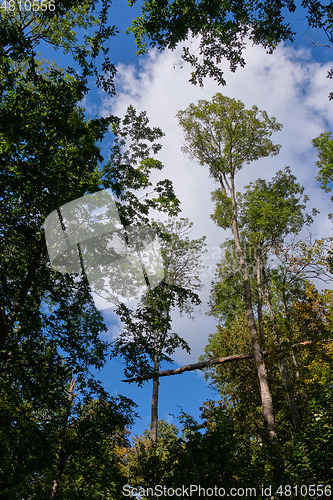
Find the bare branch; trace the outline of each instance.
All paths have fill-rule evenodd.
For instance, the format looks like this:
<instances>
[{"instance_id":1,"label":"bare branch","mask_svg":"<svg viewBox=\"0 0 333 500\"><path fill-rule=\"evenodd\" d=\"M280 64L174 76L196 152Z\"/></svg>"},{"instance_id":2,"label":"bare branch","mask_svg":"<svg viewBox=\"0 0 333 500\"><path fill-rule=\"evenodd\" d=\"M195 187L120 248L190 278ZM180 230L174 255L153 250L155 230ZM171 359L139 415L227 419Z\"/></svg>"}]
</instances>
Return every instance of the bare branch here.
<instances>
[{"instance_id":1,"label":"bare branch","mask_svg":"<svg viewBox=\"0 0 333 500\"><path fill-rule=\"evenodd\" d=\"M165 370L155 373L155 372L145 376L141 377L134 377L136 378L121 380L124 382L135 382L149 380L156 377L161 377L173 375L177 375L187 371L192 371L202 369L209 367L213 365L227 363L235 360L248 359L252 358L252 354L240 354L238 355L233 355L222 358L216 358L202 362L191 364L185 365L176 369Z\"/></svg>"},{"instance_id":2,"label":"bare branch","mask_svg":"<svg viewBox=\"0 0 333 500\"><path fill-rule=\"evenodd\" d=\"M163 377L167 376L176 375L189 371L199 370L207 368L211 366L245 359L249 359L253 358L252 353L242 353L220 358L215 358L202 362L191 364L185 365L175 369L164 370L159 372L153 372L150 374L145 376L122 380L122 382L130 383L133 382L140 382L152 379L158 377ZM303 347L307 346L313 343L315 341L310 340L299 343L291 345L292 348ZM262 356L267 356L271 354L269 351L264 351ZM325 342L329 342L333 340L333 339L323 341Z\"/></svg>"}]
</instances>

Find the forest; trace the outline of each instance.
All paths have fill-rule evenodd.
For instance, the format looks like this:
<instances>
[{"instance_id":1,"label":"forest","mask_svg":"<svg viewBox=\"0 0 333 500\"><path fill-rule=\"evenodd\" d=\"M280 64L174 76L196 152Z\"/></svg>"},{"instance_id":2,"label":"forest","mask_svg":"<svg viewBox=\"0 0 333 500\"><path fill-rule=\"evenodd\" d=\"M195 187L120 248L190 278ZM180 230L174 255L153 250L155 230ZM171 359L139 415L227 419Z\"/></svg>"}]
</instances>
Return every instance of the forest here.
<instances>
[{"instance_id":1,"label":"forest","mask_svg":"<svg viewBox=\"0 0 333 500\"><path fill-rule=\"evenodd\" d=\"M256 164L280 158L279 138L285 124L253 102L251 106L225 92L229 74L222 67L226 61L232 74L247 66L247 45L263 47L271 58L281 44L298 40L297 20L302 14L309 33L315 33L318 51L333 48L333 2L316 1L128 0L131 21L126 32L136 40L137 59L154 50L159 54L182 50L180 70L186 74L188 88L214 83L216 89L211 99L199 99L177 112L177 133L184 138L177 168L181 170L184 156L193 163L193 178L198 169L215 185L210 195L215 210L205 214L221 231L220 256L210 287L207 313L215 325L198 360L182 365L174 358L179 351L191 352L190 342L175 328L175 313L190 321L197 306L202 305L204 255L207 250L206 235L192 237L194 223L182 214L182 201L174 187L174 179L165 177L161 155L164 131L151 122L148 113L129 105L123 116L107 113L92 116L86 101L92 89L111 100L117 97L117 61L113 59L112 44L121 44L115 0L4 0L0 7L0 150L0 500L94 500L194 498L330 499L333 495L333 238L313 230L320 210L290 166L281 165L269 179L257 175ZM182 409L177 424L158 418L162 378L184 378L183 372L200 372L218 397L201 402L199 419ZM130 431L140 417L136 402L124 395L110 393L98 374L114 359L122 359L124 383L151 388L150 424L140 436ZM315 182L326 202L333 202L333 137L328 125L303 148L315 150ZM111 306L122 328L114 333L103 310ZM329 116L333 92L324 96ZM198 40L196 52L189 49L188 39ZM241 180L245 171L252 177L245 187ZM333 68L324 76L333 79Z\"/></svg>"}]
</instances>

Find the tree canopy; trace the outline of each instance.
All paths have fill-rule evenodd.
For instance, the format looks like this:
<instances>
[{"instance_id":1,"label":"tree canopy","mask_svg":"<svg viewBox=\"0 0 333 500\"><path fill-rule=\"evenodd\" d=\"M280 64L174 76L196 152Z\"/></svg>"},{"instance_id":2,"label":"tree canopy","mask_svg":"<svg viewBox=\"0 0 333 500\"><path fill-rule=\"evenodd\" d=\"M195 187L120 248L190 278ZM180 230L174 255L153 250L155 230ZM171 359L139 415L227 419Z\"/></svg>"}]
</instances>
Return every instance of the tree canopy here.
<instances>
[{"instance_id":1,"label":"tree canopy","mask_svg":"<svg viewBox=\"0 0 333 500\"><path fill-rule=\"evenodd\" d=\"M130 29L136 37L139 54L147 51L147 45L156 46L159 50L174 49L178 43L184 43L188 38L199 36L198 43L198 51L192 51L187 45L183 47L183 59L192 65L193 69L190 82L202 85L205 77L213 78L220 84L226 84L222 70L217 66L223 59L227 59L230 65L231 70L235 71L238 66L245 66L243 51L248 39L254 44L263 46L271 53L280 41L293 41L296 34L293 27L293 18L305 14L310 28L318 28L324 32L328 40L332 44L332 25L331 4L312 0L304 0L300 3L289 0L277 2L263 1L252 1L222 2L218 0L211 1L203 0L165 0L157 2L153 0L144 0L141 16L135 19ZM131 0L130 4L134 4L137 0Z\"/></svg>"}]
</instances>

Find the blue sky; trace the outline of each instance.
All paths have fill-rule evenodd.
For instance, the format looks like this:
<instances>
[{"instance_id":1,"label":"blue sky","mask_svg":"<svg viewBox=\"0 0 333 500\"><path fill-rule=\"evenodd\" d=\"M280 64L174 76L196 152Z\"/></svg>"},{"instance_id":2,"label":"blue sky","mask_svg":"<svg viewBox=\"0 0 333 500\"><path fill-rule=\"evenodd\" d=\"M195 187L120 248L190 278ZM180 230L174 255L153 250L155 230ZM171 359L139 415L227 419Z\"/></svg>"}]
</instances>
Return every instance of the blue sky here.
<instances>
[{"instance_id":1,"label":"blue sky","mask_svg":"<svg viewBox=\"0 0 333 500\"><path fill-rule=\"evenodd\" d=\"M200 99L210 99L217 91L241 100L248 106L255 104L277 118L285 126L276 139L282 146L280 155L272 159L260 161L244 169L237 179L237 187L240 191L245 185L259 177L270 179L277 170L289 165L310 198L309 206L318 207L321 212L311 230L315 237L331 235L331 225L326 215L332 210L329 195L324 194L316 180L315 152L310 141L326 129L331 131L333 123L333 102L329 102L327 97L333 86L331 81L326 78L327 72L333 65L333 50L312 45L320 34L307 32L304 13L300 10L295 17L296 44L281 44L273 55L269 55L260 47L254 47L249 44L245 52L246 66L231 74L226 64L222 63L227 79L226 87L221 88L211 81L207 81L204 89L192 86L188 83L190 69L181 63L179 48L172 52L159 53L153 50L137 59L133 37L124 33L133 16L139 13L139 1L134 9L129 8L124 0L114 0L111 9L111 22L117 26L121 33L110 41L110 57L119 70L116 80L117 96L111 99L94 87L83 102L89 115L113 113L121 117L130 103L138 109L147 111L153 125L161 127L166 134L160 158L166 167L163 173L155 175L155 180L170 178L183 205L183 216L189 217L194 222L193 237L207 236L208 251L205 261L207 267L202 276L205 285L202 294L202 306L197 310L194 321L175 315L173 329L186 338L192 349L192 355L178 351L175 356L175 366L196 361L203 350L209 334L214 333L216 325L214 319L205 315L211 282L220 253L219 246L229 234L215 226L208 215L214 210L209 194L215 187L207 172L184 156L181 151L182 135L175 118L177 111ZM172 415L177 416L181 409L198 419L200 406L205 400L218 397L204 380L202 373L193 372L160 379L159 417L170 422L177 423ZM122 360L111 360L99 375L111 395L120 394L130 397L139 405L137 410L141 417L132 428L133 434L140 434L149 426L152 383L148 382L142 388L120 382L124 378ZM110 310L105 315L109 328L109 339L114 338L120 326ZM189 43L194 51L199 42L190 39ZM110 137L106 137L104 144L110 144Z\"/></svg>"}]
</instances>

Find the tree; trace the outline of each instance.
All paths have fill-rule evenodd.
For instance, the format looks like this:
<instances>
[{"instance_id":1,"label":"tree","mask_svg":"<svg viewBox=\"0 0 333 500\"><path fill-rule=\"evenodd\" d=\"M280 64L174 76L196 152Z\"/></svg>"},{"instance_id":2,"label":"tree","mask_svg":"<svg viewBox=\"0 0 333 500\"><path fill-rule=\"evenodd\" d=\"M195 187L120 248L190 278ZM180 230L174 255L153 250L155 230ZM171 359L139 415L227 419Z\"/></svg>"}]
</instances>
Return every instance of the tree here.
<instances>
[{"instance_id":1,"label":"tree","mask_svg":"<svg viewBox=\"0 0 333 500\"><path fill-rule=\"evenodd\" d=\"M188 344L175 333L170 332L172 325L172 311L177 308L181 313L191 314L194 304L199 304L200 300L197 292L202 287L199 276L200 268L200 258L203 251L204 238L193 240L187 237L192 225L187 219L175 219L165 223L157 223L155 227L158 232L161 241L162 267L162 282L154 288L150 286L147 294L142 300L140 306L134 311L130 311L128 307L122 305L120 312L125 328L118 338L115 344L115 354L120 353L125 357L127 366L125 371L126 375L142 376L159 371L161 360L172 361L171 356L178 346L189 351ZM151 411L151 443L156 443L157 435L159 382L158 377L153 377L153 391Z\"/></svg>"},{"instance_id":2,"label":"tree","mask_svg":"<svg viewBox=\"0 0 333 500\"><path fill-rule=\"evenodd\" d=\"M78 499L86 497L107 498L114 498L119 495L123 484L126 480L122 473L120 465L120 449L128 446L127 433L124 423L133 421L131 417L124 419L125 414L117 409L117 398L101 397L97 399L87 399L83 402L75 401L75 393L68 406L64 410L59 427L55 432L56 438L50 451L55 456L48 470L42 470L46 478L40 477L40 490L47 491L49 499L62 498L69 498ZM48 483L52 485L51 490Z\"/></svg>"},{"instance_id":3,"label":"tree","mask_svg":"<svg viewBox=\"0 0 333 500\"><path fill-rule=\"evenodd\" d=\"M279 145L274 145L270 138L273 132L280 130L281 125L276 122L275 118L268 117L267 113L254 106L247 111L243 103L216 93L211 102L199 101L197 105L192 104L185 110L178 113L179 122L185 132L185 144L184 151L201 164L208 166L210 174L214 180L218 182L225 205L227 209L229 222L226 226L231 225L244 288L245 304L249 331L251 336L253 353L259 381L264 418L267 424L268 434L273 440L276 436L276 429L271 392L269 386L265 364L261 351L252 303L252 293L247 266L238 228L238 209L236 200L235 181L235 176L245 163L250 163L260 158L278 154Z\"/></svg>"},{"instance_id":4,"label":"tree","mask_svg":"<svg viewBox=\"0 0 333 500\"><path fill-rule=\"evenodd\" d=\"M73 313L75 302L69 290L67 296L62 290L68 290L71 284L77 295L77 302L88 300L83 291L79 294L80 284L75 284L73 279L56 274L49 267L42 227L46 215L67 201L86 192L98 189L98 178L97 169L101 159L98 143L105 131L110 120L106 119L88 121L84 119L82 111L76 104L82 97L82 85L76 79L65 76L63 72L54 70L31 85L27 76L17 80L16 89L3 96L0 114L2 151L1 170L1 288L1 350L6 349L5 359L12 356L11 350L28 331L35 332L36 339L43 326L43 313L41 309L43 301L72 301ZM14 111L18 119L12 122L8 118ZM101 329L101 319L96 312L95 319ZM53 318L59 315L59 311L54 311Z\"/></svg>"},{"instance_id":5,"label":"tree","mask_svg":"<svg viewBox=\"0 0 333 500\"><path fill-rule=\"evenodd\" d=\"M180 210L179 205L180 203L174 192L172 183L169 179L159 180L154 188L150 178L152 171L163 169L163 165L156 157L162 146L158 141L164 135L161 129L157 127L150 127L146 112L137 113L133 107L129 106L123 120L115 118L112 125L112 131L114 139L110 154L110 158L99 174L102 188L111 189L117 201L117 206L121 222L126 227L130 225L135 227L151 224L150 214L151 210L157 210L172 217L177 215ZM144 191L144 197L138 194Z\"/></svg>"},{"instance_id":6,"label":"tree","mask_svg":"<svg viewBox=\"0 0 333 500\"><path fill-rule=\"evenodd\" d=\"M151 169L163 167L154 157L160 146L155 141L162 136L161 130L150 128L145 113L138 114L131 107L123 120L113 117L87 119L79 104L86 94L88 77L97 76L97 83L112 94L114 68L107 56L106 39L115 33L115 27L108 26L107 13L109 1L100 3L99 13L94 12L96 2L54 2L50 0L46 9L22 11L17 7L0 11L0 139L1 143L0 188L0 263L1 315L0 326L1 392L0 396L2 452L0 487L3 498L81 497L96 495L117 495L120 477L114 464L116 460L116 433L124 433L124 427L131 424L133 403L125 398L111 399L91 372L99 370L105 362L109 345L103 336L106 326L91 297L86 274L82 268L71 274L61 274L50 266L44 237L43 224L47 216L69 202L106 188L111 188L117 197L123 224L140 223L148 218L150 208L160 208L170 214L177 212L178 203L170 181L162 181L154 188L149 180ZM37 48L42 50L45 42L72 54L75 68L63 70L36 55ZM99 143L113 124L114 142L109 163L105 164ZM102 468L102 458L98 459L97 445L110 468L104 479L97 477ZM150 186L154 195L140 200L137 190ZM77 398L67 388L75 377ZM98 69L101 53L104 57L102 76ZM81 483L83 474L92 478L84 487ZM89 470L92 464L99 468L95 475Z\"/></svg>"},{"instance_id":7,"label":"tree","mask_svg":"<svg viewBox=\"0 0 333 500\"><path fill-rule=\"evenodd\" d=\"M215 79L221 84L225 84L223 73L218 64L225 58L229 61L231 70L235 71L238 66L245 66L245 61L242 54L248 38L254 44L264 46L271 54L279 42L288 40L293 41L295 37L295 33L289 23L290 18L299 16L297 9L300 5L292 0L287 0L280 2L258 1L244 2L246 1L229 2L198 0L189 0L185 3L181 0L165 0L157 2L153 0L144 0L142 7L142 15L134 20L130 30L135 36L140 54L146 52L147 42L153 46L157 46L159 50L174 49L178 43L182 43L192 36L200 36L198 49L192 53L188 47L183 47L183 59L191 63L193 70L190 82L202 84L204 77L208 76ZM321 2L312 0L302 0L301 7L305 9L309 27L322 30L332 43L332 16L330 3ZM131 0L132 5L137 1Z\"/></svg>"},{"instance_id":8,"label":"tree","mask_svg":"<svg viewBox=\"0 0 333 500\"><path fill-rule=\"evenodd\" d=\"M319 365L330 365L329 357L325 353L330 350L331 338L331 290L318 291L306 278L316 271L315 277L319 278L325 261L322 250L323 242L318 241L313 248L302 242L300 246L304 253L300 255L288 252L289 260L283 253L283 260L279 262L279 247L267 269L271 296L270 309L267 305L260 319L259 310L259 295L256 300L257 322L261 323L260 337L270 375L271 387L280 426L280 439L285 434L284 439L293 440L298 433L306 433L313 416L309 410L314 394L311 390L321 377L314 374ZM241 314L241 304L243 299L240 286L241 279L238 269L227 264L233 261L226 252L220 267L217 281L213 289L212 304L212 312L221 322L216 333L210 336L204 359L211 360L211 365L207 364L209 377L222 396L231 400L238 420L248 422L242 433L249 432L252 439L258 432L255 395L256 383L248 356L233 354L249 352L248 340L245 334L245 318ZM281 384L275 375L275 366L277 362L282 377L295 430L288 429L288 415L284 409L284 396L281 390ZM253 290L256 284L256 272L252 273ZM297 425L297 414L302 416L302 426ZM285 379L285 375L280 368L285 369L289 380L289 385ZM329 387L322 379L322 391ZM295 220L297 220L297 209L295 212ZM249 376L244 378L245 370ZM288 197L284 200L287 206ZM281 366L281 360L285 366Z\"/></svg>"},{"instance_id":9,"label":"tree","mask_svg":"<svg viewBox=\"0 0 333 500\"><path fill-rule=\"evenodd\" d=\"M160 354L163 349L168 348L167 330L171 328L170 314L172 309L172 295L176 293L177 299L177 305L181 313L185 312L190 315L194 304L199 304L200 300L196 292L202 286L199 278L200 266L199 262L203 249L204 241L205 237L195 240L190 240L187 236L192 225L185 218L160 227L160 235L164 241L164 247L162 248L163 270L163 279L171 296L160 298L157 302L153 299L154 304L162 314L164 320L167 320L166 329L162 328L162 331L155 326L154 335L154 361L153 368L154 372L158 372L160 367ZM156 442L157 438L158 416L159 379L156 376L153 380L153 390L151 414L151 436L152 442ZM189 347L178 338L178 344L184 346L189 352ZM177 345L174 341L171 350L169 350L170 354L173 352Z\"/></svg>"},{"instance_id":10,"label":"tree","mask_svg":"<svg viewBox=\"0 0 333 500\"><path fill-rule=\"evenodd\" d=\"M6 2L1 9L0 16L0 52L2 85L13 85L18 74L23 70L29 69L30 74L36 74L36 69L46 61L36 55L36 48L43 48L45 42L56 49L62 49L65 54L71 54L76 68L69 68L69 72L78 76L82 83L86 83L89 76L97 76L97 84L110 93L114 93L114 82L115 68L107 55L108 49L104 43L117 32L116 27L108 25L108 11L111 1L104 0L100 3L99 16L97 14L95 1L79 0L61 0L57 2L49 0L38 8L26 9L14 2ZM99 55L102 55L101 72L99 68Z\"/></svg>"},{"instance_id":11,"label":"tree","mask_svg":"<svg viewBox=\"0 0 333 500\"><path fill-rule=\"evenodd\" d=\"M129 479L129 488L134 493L141 494L143 499L154 498L168 499L172 490L178 493L184 491L183 496L188 496L191 490L191 497L208 499L218 495L218 491L228 491L234 487L253 487L256 481L272 482L272 474L269 477L270 467L274 462L272 451L263 453L263 444L259 447L258 443L245 439L238 431L238 426L231 409L231 405L226 402L206 401L201 408L201 418L198 423L189 415L182 413L179 419L181 425L179 429L175 425L160 421L156 448L151 448L149 440L149 431L145 431L142 436L134 438L132 446L127 452L127 471ZM255 455L257 450L261 450L261 455L259 460ZM159 485L160 491L154 492L155 485Z\"/></svg>"},{"instance_id":12,"label":"tree","mask_svg":"<svg viewBox=\"0 0 333 500\"><path fill-rule=\"evenodd\" d=\"M175 486L175 477L179 468L178 458L182 445L181 440L178 435L179 431L177 427L162 420L158 422L157 436L153 448L151 445L151 436L149 430L144 431L142 436L135 436L132 441L131 447L127 448L125 458L124 465L125 473L128 478L128 482L131 488L138 490L141 488L154 488L159 484L166 484L171 486Z\"/></svg>"},{"instance_id":13,"label":"tree","mask_svg":"<svg viewBox=\"0 0 333 500\"><path fill-rule=\"evenodd\" d=\"M97 167L101 159L98 142L106 130L109 120L86 120L76 102L83 97L82 82L53 68L47 75L39 75L33 81L28 73L17 77L14 88L3 92L1 100L1 195L0 199L1 295L1 430L4 440L1 486L2 493L12 498L15 493L25 495L29 489L27 480L34 471L37 475L48 463L49 425L55 420L65 402L63 396L69 377L76 376L81 394L100 393L99 385L92 386L88 376L89 367L99 368L104 361L108 344L99 337L105 329L100 313L94 307L84 277L64 276L54 272L49 265L42 228L45 215L73 197L79 196L98 187Z\"/></svg>"},{"instance_id":14,"label":"tree","mask_svg":"<svg viewBox=\"0 0 333 500\"><path fill-rule=\"evenodd\" d=\"M309 198L303 195L304 189L297 182L288 167L283 171L279 171L270 183L260 179L250 185L243 196L239 194L238 203L240 216L239 221L242 237L253 250L257 280L258 310L258 328L261 333L262 312L263 304L267 306L272 329L273 341L277 356L277 362L287 396L293 421L296 428L300 426L300 415L292 393L290 377L285 358L281 350L281 329L278 325L277 310L272 301L272 287L270 283L270 274L267 264L270 251L276 251L278 246L290 235L299 233L305 224L310 225L313 221L312 216L305 212L305 204ZM313 215L317 214L314 209Z\"/></svg>"},{"instance_id":15,"label":"tree","mask_svg":"<svg viewBox=\"0 0 333 500\"><path fill-rule=\"evenodd\" d=\"M25 405L26 414L12 416L13 422L6 431L2 425L0 431L3 447L1 483L2 498L52 499L69 497L76 499L84 497L113 498L120 494L121 488L125 480L120 469L120 459L119 448L127 445L125 425L130 425L134 416L130 402L124 398L111 398L105 393L100 393L98 398L89 396L82 398L75 389L75 382L73 378L63 395L59 394L57 405L36 408L36 404ZM12 462L6 463L9 450L14 454Z\"/></svg>"},{"instance_id":16,"label":"tree","mask_svg":"<svg viewBox=\"0 0 333 500\"><path fill-rule=\"evenodd\" d=\"M132 108L124 119L126 130L122 132L122 141L134 136L137 150L119 168L117 178L117 164L124 156L111 156L111 163L103 166L99 143L112 122L120 131L122 123L113 117L88 120L78 104L87 90L81 80L53 66L47 73L22 71L16 75L12 86L7 86L1 95L0 116L1 130L0 221L1 317L0 324L2 433L5 437L2 484L1 490L9 496L26 488L25 480L34 470L37 476L50 461L44 459L48 450L47 427L44 423L45 419L53 421L66 403L65 388L74 376L80 397L99 398L103 392L101 385L91 375L90 370L101 368L105 362L109 345L101 335L107 329L93 302L84 271L65 275L50 268L43 231L44 220L50 213L69 201L110 186L124 194L148 185L151 168L163 166L154 160L150 145L157 136L148 125L145 114L137 115ZM150 206L175 209L177 202L170 182L160 182L154 199L148 198L140 202L133 192L127 197L128 205L124 202L122 213L130 220L146 218ZM129 401L119 406L125 412Z\"/></svg>"}]
</instances>

